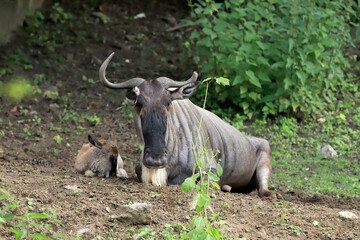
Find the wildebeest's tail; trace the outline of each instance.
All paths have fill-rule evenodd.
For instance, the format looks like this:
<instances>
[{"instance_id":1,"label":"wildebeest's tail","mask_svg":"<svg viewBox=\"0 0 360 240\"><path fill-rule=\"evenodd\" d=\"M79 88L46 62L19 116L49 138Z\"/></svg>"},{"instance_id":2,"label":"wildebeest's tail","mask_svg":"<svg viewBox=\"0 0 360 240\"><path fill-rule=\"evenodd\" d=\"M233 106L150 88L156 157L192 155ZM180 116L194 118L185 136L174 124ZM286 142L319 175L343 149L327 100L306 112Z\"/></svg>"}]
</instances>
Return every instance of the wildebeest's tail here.
<instances>
[{"instance_id":1,"label":"wildebeest's tail","mask_svg":"<svg viewBox=\"0 0 360 240\"><path fill-rule=\"evenodd\" d=\"M31 162L29 163L36 165L34 164L43 165L49 167L53 167L53 164L51 163L49 163L43 160L39 160L35 158L31 161L32 160L28 160L28 162Z\"/></svg>"}]
</instances>

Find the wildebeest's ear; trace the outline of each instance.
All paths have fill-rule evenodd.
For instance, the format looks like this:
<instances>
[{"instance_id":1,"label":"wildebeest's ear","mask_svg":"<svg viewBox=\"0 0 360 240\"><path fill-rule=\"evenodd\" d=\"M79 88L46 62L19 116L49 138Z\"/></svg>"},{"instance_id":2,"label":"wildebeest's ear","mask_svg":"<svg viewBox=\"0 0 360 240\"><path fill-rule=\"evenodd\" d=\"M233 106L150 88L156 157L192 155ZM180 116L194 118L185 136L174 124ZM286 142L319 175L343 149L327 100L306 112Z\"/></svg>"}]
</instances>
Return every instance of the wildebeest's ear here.
<instances>
[{"instance_id":1,"label":"wildebeest's ear","mask_svg":"<svg viewBox=\"0 0 360 240\"><path fill-rule=\"evenodd\" d=\"M102 146L99 142L95 140L89 135L88 134L88 139L89 143L96 147L100 149L102 148Z\"/></svg>"},{"instance_id":2,"label":"wildebeest's ear","mask_svg":"<svg viewBox=\"0 0 360 240\"><path fill-rule=\"evenodd\" d=\"M189 98L192 96L193 96L200 84L200 82L193 82L189 83L177 88L170 88L166 89L170 92L170 94L172 100L185 99Z\"/></svg>"},{"instance_id":3,"label":"wildebeest's ear","mask_svg":"<svg viewBox=\"0 0 360 240\"><path fill-rule=\"evenodd\" d=\"M138 96L140 95L140 91L138 87L134 87L134 88L128 91L126 95L126 97L129 101L130 102L134 104L136 104Z\"/></svg>"}]
</instances>

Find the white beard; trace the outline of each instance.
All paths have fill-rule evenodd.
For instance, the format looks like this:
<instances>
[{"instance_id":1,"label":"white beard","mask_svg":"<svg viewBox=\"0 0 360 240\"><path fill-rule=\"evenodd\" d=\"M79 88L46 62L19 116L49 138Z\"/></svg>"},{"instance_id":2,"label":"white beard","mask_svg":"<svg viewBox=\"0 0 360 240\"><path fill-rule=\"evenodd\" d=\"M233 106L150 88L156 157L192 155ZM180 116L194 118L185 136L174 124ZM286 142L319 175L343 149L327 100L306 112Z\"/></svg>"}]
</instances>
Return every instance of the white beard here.
<instances>
[{"instance_id":1,"label":"white beard","mask_svg":"<svg viewBox=\"0 0 360 240\"><path fill-rule=\"evenodd\" d=\"M142 164L142 171L141 178L142 182L147 183L149 183L156 186L166 186L167 184L167 175L166 168L156 169L150 169L146 167Z\"/></svg>"}]
</instances>

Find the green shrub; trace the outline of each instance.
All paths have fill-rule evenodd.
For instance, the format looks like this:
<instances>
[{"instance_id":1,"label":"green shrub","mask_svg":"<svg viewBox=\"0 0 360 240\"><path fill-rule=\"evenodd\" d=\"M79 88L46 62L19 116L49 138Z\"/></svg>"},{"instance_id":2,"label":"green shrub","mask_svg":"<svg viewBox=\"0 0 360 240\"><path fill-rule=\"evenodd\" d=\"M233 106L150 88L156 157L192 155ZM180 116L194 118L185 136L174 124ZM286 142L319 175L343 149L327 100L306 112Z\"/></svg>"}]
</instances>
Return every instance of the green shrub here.
<instances>
[{"instance_id":1,"label":"green shrub","mask_svg":"<svg viewBox=\"0 0 360 240\"><path fill-rule=\"evenodd\" d=\"M357 26L352 20L356 21L358 17L351 7L355 2L330 1L274 0L270 1L252 0L225 0L219 4L209 0L200 0L193 4L193 20L184 20L195 28L190 37L190 48L195 51L194 58L201 72L207 76L221 75L230 79L231 87L225 88L215 87L210 93L210 97L215 99L224 105L225 101L243 109L244 113L250 117L256 112L274 115L281 112L307 112L311 114L316 113L323 108L324 101L333 102L334 94L341 86L344 79L344 70L349 64L343 53L343 47L352 44L349 22Z\"/></svg>"}]
</instances>

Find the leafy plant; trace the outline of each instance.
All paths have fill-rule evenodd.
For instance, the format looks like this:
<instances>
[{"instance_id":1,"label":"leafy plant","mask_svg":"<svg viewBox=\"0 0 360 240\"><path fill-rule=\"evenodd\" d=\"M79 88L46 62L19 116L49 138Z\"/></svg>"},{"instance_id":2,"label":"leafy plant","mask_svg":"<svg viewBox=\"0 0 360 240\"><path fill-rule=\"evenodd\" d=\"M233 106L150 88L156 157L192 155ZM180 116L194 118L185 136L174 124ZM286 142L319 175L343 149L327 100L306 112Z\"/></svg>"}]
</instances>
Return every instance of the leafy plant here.
<instances>
[{"instance_id":1,"label":"leafy plant","mask_svg":"<svg viewBox=\"0 0 360 240\"><path fill-rule=\"evenodd\" d=\"M156 232L149 228L144 227L139 230L138 235L139 239L144 240L154 240L155 238Z\"/></svg>"},{"instance_id":2,"label":"leafy plant","mask_svg":"<svg viewBox=\"0 0 360 240\"><path fill-rule=\"evenodd\" d=\"M70 13L65 12L63 8L62 8L58 2L52 6L52 12L50 14L50 18L53 22L58 23L63 23L67 20L70 19L71 15Z\"/></svg>"},{"instance_id":3,"label":"leafy plant","mask_svg":"<svg viewBox=\"0 0 360 240\"><path fill-rule=\"evenodd\" d=\"M60 135L57 135L53 137L54 141L58 144L60 145L63 139L64 138Z\"/></svg>"},{"instance_id":4,"label":"leafy plant","mask_svg":"<svg viewBox=\"0 0 360 240\"><path fill-rule=\"evenodd\" d=\"M212 159L216 158L217 153L210 151L203 146L201 147L198 146L198 139L200 135L198 131L198 137L192 150L195 161L195 164L192 176L185 179L182 185L182 189L185 193L191 190L196 190L192 200L196 202L195 210L197 214L192 219L190 225L190 230L187 234L188 239L219 239L223 235L219 229L219 226L224 223L219 221L219 216L211 218L208 214L207 210L210 205L211 200L210 196L214 194L213 190L216 189L220 190L220 186L217 184L223 172L223 170L219 161L215 168L217 172L213 172ZM203 112L205 108L209 83L213 78L208 78L203 81L207 86L205 93L205 97L203 107ZM228 85L228 80L224 78L215 78L217 84ZM199 131L200 131L202 122L202 114L199 125ZM198 151L200 155L197 155Z\"/></svg>"},{"instance_id":5,"label":"leafy plant","mask_svg":"<svg viewBox=\"0 0 360 240\"><path fill-rule=\"evenodd\" d=\"M5 224L11 227L6 229L15 234L15 239L32 239L37 238L39 239L50 240L58 237L65 238L72 239L62 234L51 234L50 233L54 224L62 224L56 217L56 213L54 210L45 208L43 213L29 212L32 208L31 205L33 205L33 199L28 199L29 206L25 206L22 211L22 215L15 215L14 213L20 206L19 202L15 201L15 196L10 194L9 190L7 190L0 188L0 197L1 205L5 205L0 211L0 224ZM42 228L42 232L38 231ZM51 237L48 237L49 233Z\"/></svg>"},{"instance_id":6,"label":"leafy plant","mask_svg":"<svg viewBox=\"0 0 360 240\"><path fill-rule=\"evenodd\" d=\"M6 205L1 209L0 210L0 224L4 224L9 221L13 219L16 216L12 213L19 205L19 203L13 199L15 199L15 196L10 194L11 193L7 190L0 188L0 199L2 202L6 201L4 205Z\"/></svg>"},{"instance_id":7,"label":"leafy plant","mask_svg":"<svg viewBox=\"0 0 360 240\"><path fill-rule=\"evenodd\" d=\"M262 112L265 116L274 115L280 112L294 112L319 113L323 107L323 103L332 103L335 93L344 86L344 69L350 66L342 50L344 46L353 45L350 34L348 22L357 27L358 16L352 8L350 2L320 0L322 1L280 0L269 1L251 0L247 1L227 0L220 2L209 0L200 0L193 4L193 20L186 20L186 23L198 27L191 33L191 50L195 51L194 59L203 73L208 76L223 75L230 79L231 87L227 88L216 87L210 90L209 97L224 104L233 104L241 108L247 116L252 117L255 112Z\"/></svg>"}]
</instances>

